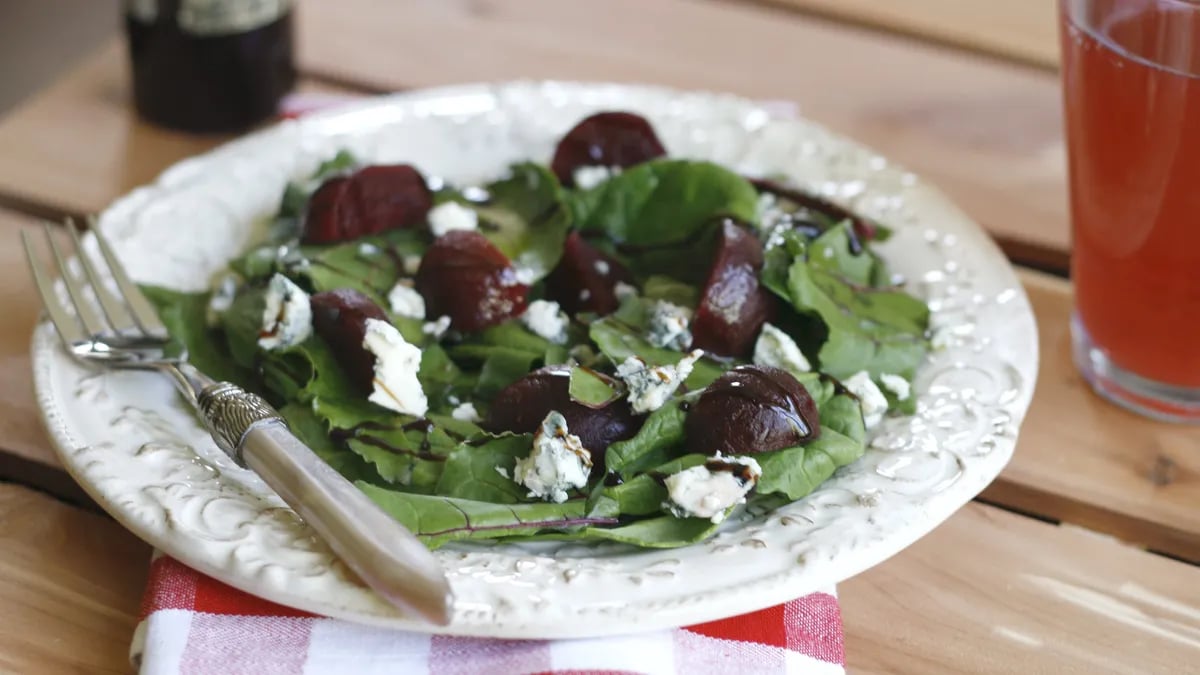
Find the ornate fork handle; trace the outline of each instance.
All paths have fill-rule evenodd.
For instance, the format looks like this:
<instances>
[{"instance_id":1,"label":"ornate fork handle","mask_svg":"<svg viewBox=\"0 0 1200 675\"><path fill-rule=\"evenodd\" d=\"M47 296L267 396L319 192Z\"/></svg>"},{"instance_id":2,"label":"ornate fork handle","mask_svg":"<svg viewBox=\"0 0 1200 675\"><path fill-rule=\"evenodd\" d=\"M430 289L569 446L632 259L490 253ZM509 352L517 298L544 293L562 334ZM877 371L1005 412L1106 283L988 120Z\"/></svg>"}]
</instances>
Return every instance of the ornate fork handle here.
<instances>
[{"instance_id":1,"label":"ornate fork handle","mask_svg":"<svg viewBox=\"0 0 1200 675\"><path fill-rule=\"evenodd\" d=\"M218 446L240 466L246 466L243 450L243 441L251 430L267 424L286 424L284 418L263 398L228 382L218 382L204 387L196 394L196 405L202 415L205 424Z\"/></svg>"}]
</instances>

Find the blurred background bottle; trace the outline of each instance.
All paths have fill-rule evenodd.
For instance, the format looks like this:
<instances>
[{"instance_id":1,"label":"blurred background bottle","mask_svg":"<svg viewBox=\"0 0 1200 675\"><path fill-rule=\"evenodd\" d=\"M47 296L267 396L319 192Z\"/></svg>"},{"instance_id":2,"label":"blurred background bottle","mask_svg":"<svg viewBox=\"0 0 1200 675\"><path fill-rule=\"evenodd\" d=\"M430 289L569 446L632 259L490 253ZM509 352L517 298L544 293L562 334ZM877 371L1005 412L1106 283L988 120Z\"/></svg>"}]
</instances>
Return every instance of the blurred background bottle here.
<instances>
[{"instance_id":1,"label":"blurred background bottle","mask_svg":"<svg viewBox=\"0 0 1200 675\"><path fill-rule=\"evenodd\" d=\"M280 100L295 84L291 0L125 0L125 17L132 67L135 106L141 115L153 123L190 132L239 132L274 115Z\"/></svg>"}]
</instances>

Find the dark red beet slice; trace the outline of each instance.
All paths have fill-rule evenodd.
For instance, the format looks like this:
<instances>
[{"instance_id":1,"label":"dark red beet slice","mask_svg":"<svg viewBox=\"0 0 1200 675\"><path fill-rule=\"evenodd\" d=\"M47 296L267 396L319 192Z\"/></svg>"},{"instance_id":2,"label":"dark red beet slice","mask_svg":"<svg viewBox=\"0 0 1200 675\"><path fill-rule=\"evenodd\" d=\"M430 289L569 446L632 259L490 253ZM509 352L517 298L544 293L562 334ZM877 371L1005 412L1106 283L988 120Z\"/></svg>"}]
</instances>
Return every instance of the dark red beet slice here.
<instances>
[{"instance_id":1,"label":"dark red beet slice","mask_svg":"<svg viewBox=\"0 0 1200 675\"><path fill-rule=\"evenodd\" d=\"M374 376L375 357L363 347L367 319L388 320L384 310L368 297L355 289L338 289L314 294L310 298L315 333L328 343L339 363L348 374L353 385L365 393L371 393Z\"/></svg>"},{"instance_id":2,"label":"dark red beet slice","mask_svg":"<svg viewBox=\"0 0 1200 675\"><path fill-rule=\"evenodd\" d=\"M641 116L625 112L602 112L587 117L570 130L560 141L556 149L551 165L552 170L564 185L574 186L573 174L576 169L583 166L628 167L667 154L649 122Z\"/></svg>"},{"instance_id":3,"label":"dark red beet slice","mask_svg":"<svg viewBox=\"0 0 1200 675\"><path fill-rule=\"evenodd\" d=\"M740 357L749 352L763 324L774 315L776 298L759 282L759 273L763 264L763 251L761 243L755 236L732 220L727 218L721 222L721 239L691 327L693 338L692 348L697 348L723 356Z\"/></svg>"},{"instance_id":4,"label":"dark red beet slice","mask_svg":"<svg viewBox=\"0 0 1200 675\"><path fill-rule=\"evenodd\" d=\"M822 197L793 188L787 187L768 179L748 179L758 191L772 194L824 215L835 221L851 220L853 234L862 240L870 241L876 237L878 225L873 221ZM851 242L852 247L862 247L858 242Z\"/></svg>"},{"instance_id":5,"label":"dark red beet slice","mask_svg":"<svg viewBox=\"0 0 1200 675\"><path fill-rule=\"evenodd\" d=\"M348 176L333 178L322 184L310 199L306 214L302 242L306 244L331 244L391 230L413 227L423 222L432 205L432 196L423 176L410 165L376 165L363 168Z\"/></svg>"},{"instance_id":6,"label":"dark red beet slice","mask_svg":"<svg viewBox=\"0 0 1200 675\"><path fill-rule=\"evenodd\" d=\"M508 258L479 232L459 230L450 232L436 239L423 256L415 278L415 287L425 300L428 317L450 316L452 328L462 331L478 331L524 313L527 303L528 286L519 282Z\"/></svg>"},{"instance_id":7,"label":"dark red beet slice","mask_svg":"<svg viewBox=\"0 0 1200 675\"><path fill-rule=\"evenodd\" d=\"M502 390L491 403L483 428L494 433L509 431L517 433L535 432L549 411L557 411L564 416L570 433L579 436L581 442L591 453L594 466L604 467L604 454L611 443L629 438L636 434L644 420L644 416L635 416L624 397L614 401L602 408L593 408L571 401L569 394L570 366L549 366L534 371Z\"/></svg>"},{"instance_id":8,"label":"dark red beet slice","mask_svg":"<svg viewBox=\"0 0 1200 675\"><path fill-rule=\"evenodd\" d=\"M572 232L566 240L560 262L546 278L546 293L549 299L556 301L567 313L591 312L606 316L616 310L620 303L613 288L617 282L633 283L632 274L620 262L589 244L576 232Z\"/></svg>"},{"instance_id":9,"label":"dark red beet slice","mask_svg":"<svg viewBox=\"0 0 1200 675\"><path fill-rule=\"evenodd\" d=\"M778 368L759 366L741 366L727 372L712 383L692 406L685 421L686 446L690 453L740 455L766 452L799 445L817 438L820 432L817 406L805 387L790 374Z\"/></svg>"}]
</instances>

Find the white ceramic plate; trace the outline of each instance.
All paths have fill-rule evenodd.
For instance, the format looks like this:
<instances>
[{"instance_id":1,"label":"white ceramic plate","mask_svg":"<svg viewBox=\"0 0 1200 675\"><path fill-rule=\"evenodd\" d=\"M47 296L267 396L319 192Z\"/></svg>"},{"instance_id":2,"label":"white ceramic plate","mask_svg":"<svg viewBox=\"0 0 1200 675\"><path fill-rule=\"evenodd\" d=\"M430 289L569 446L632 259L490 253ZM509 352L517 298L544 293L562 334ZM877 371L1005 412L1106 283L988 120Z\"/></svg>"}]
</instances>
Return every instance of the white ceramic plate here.
<instances>
[{"instance_id":1,"label":"white ceramic plate","mask_svg":"<svg viewBox=\"0 0 1200 675\"><path fill-rule=\"evenodd\" d=\"M928 532L989 484L1009 459L1036 380L1037 344L1033 314L1011 267L981 229L932 188L880 156L809 122L776 115L751 101L719 95L627 86L560 83L514 83L437 89L384 98L276 126L173 166L153 185L133 191L101 215L100 224L137 280L184 289L204 289L211 274L250 243L259 223L274 212L287 179L308 175L321 160L346 147L366 161L414 163L426 173L465 183L495 176L510 162L531 158L547 161L559 136L585 115L598 109L632 109L649 117L672 155L709 159L755 174L779 174L892 225L897 235L882 248L890 263L931 306L936 347L916 379L917 415L889 420L879 428L865 456L838 473L806 499L768 514L744 514L709 542L670 551L638 551L616 546L450 546L438 551L457 598L448 634L530 638L594 636L689 624L759 609L834 584L886 559ZM48 324L35 332L32 346L36 388L47 426L66 466L97 502L142 539L208 575L278 603L351 620L428 632L432 628L398 614L356 581L256 476L235 466L216 448L165 379L146 373L93 371L67 358Z\"/></svg>"}]
</instances>

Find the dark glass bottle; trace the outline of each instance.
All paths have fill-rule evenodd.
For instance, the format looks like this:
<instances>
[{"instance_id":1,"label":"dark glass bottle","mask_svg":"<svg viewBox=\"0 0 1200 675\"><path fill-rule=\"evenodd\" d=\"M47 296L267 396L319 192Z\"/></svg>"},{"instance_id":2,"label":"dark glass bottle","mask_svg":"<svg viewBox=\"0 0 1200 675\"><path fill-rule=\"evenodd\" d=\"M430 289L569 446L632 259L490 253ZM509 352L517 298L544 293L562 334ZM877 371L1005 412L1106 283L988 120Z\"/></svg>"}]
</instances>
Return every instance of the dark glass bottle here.
<instances>
[{"instance_id":1,"label":"dark glass bottle","mask_svg":"<svg viewBox=\"0 0 1200 675\"><path fill-rule=\"evenodd\" d=\"M295 85L291 0L125 0L125 16L130 48L135 106L146 120L168 127L193 132L237 132L273 116L282 97Z\"/></svg>"}]
</instances>

